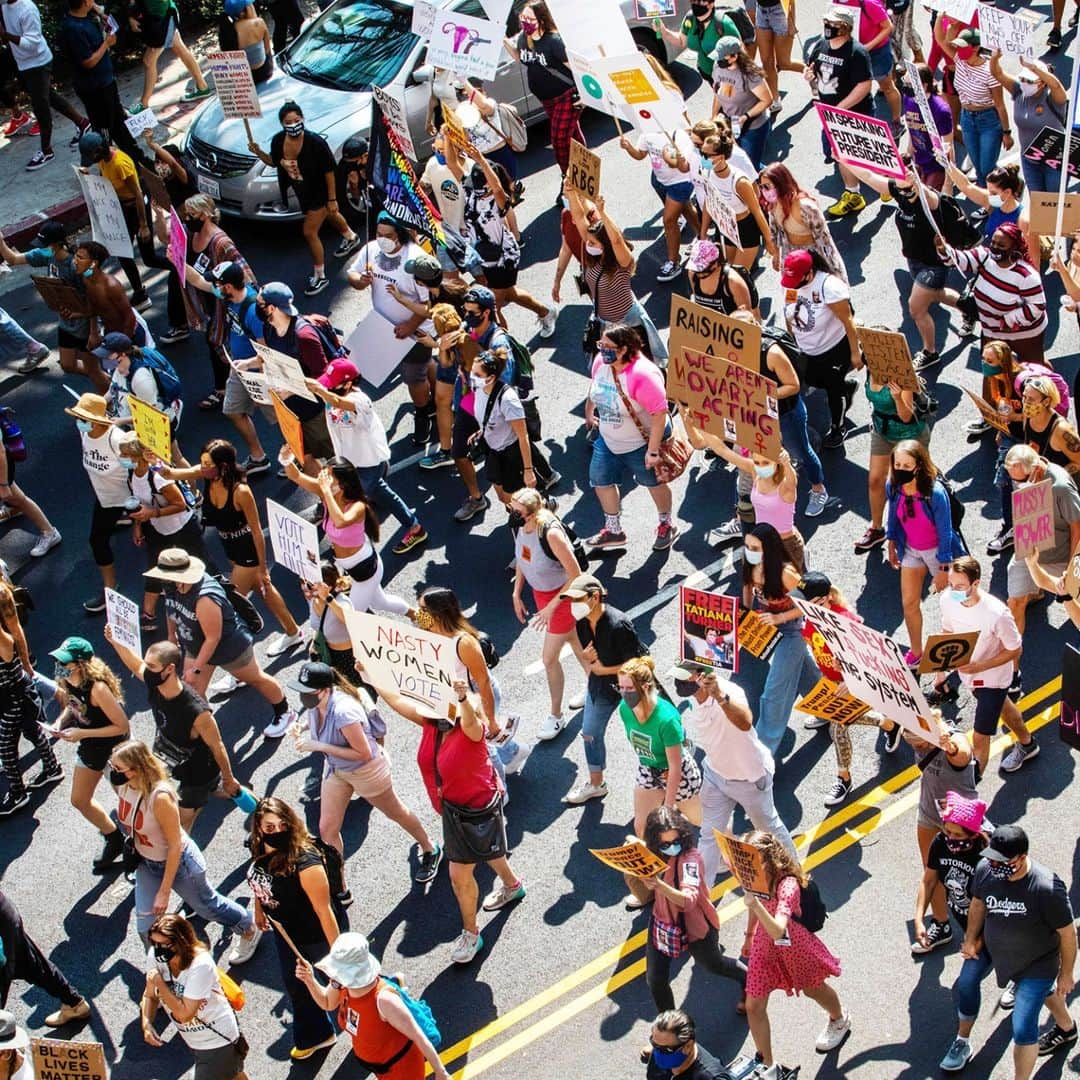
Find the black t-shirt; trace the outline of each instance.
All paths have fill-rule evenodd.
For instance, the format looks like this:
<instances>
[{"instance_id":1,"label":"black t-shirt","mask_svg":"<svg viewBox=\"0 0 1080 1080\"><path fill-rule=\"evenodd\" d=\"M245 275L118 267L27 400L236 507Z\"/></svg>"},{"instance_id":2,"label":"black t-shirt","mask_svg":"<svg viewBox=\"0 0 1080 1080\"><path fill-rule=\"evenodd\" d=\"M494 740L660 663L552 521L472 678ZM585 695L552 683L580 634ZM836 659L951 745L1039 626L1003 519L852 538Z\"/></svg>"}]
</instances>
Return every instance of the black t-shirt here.
<instances>
[{"instance_id":1,"label":"black t-shirt","mask_svg":"<svg viewBox=\"0 0 1080 1080\"><path fill-rule=\"evenodd\" d=\"M640 641L633 623L625 613L605 604L594 630L587 618L579 620L576 625L578 638L583 648L595 645L598 661L605 666L614 666L636 657L646 655L648 651ZM594 695L601 695L611 698L618 698L616 675L600 675L590 674L588 678L589 691Z\"/></svg>"},{"instance_id":2,"label":"black t-shirt","mask_svg":"<svg viewBox=\"0 0 1080 1080\"><path fill-rule=\"evenodd\" d=\"M688 1069L678 1074L676 1079L670 1069L660 1067L651 1056L647 1066L646 1075L647 1080L724 1080L728 1075L720 1061L698 1045L696 1060Z\"/></svg>"},{"instance_id":3,"label":"black t-shirt","mask_svg":"<svg viewBox=\"0 0 1080 1080\"><path fill-rule=\"evenodd\" d=\"M154 753L165 761L175 779L186 784L197 785L208 783L219 775L220 771L208 745L197 735L192 735L194 723L201 714L212 711L206 700L186 685L175 698L166 698L158 688L147 686L146 690L157 733L153 747Z\"/></svg>"},{"instance_id":4,"label":"black t-shirt","mask_svg":"<svg viewBox=\"0 0 1080 1080\"><path fill-rule=\"evenodd\" d=\"M325 206L329 196L326 180L326 174L335 172L335 160L327 142L320 136L312 132L305 130L299 154L296 159L301 180L295 181L286 173L281 164L284 155L283 148L286 137L284 130L280 130L272 137L270 155L279 173L279 180L295 189L304 209Z\"/></svg>"},{"instance_id":5,"label":"black t-shirt","mask_svg":"<svg viewBox=\"0 0 1080 1080\"><path fill-rule=\"evenodd\" d=\"M944 887L949 908L962 926L966 928L971 894L971 884L975 869L980 859L983 845L979 843L968 851L954 852L949 850L943 833L938 833L933 839L928 853L927 866L936 872Z\"/></svg>"},{"instance_id":6,"label":"black t-shirt","mask_svg":"<svg viewBox=\"0 0 1080 1080\"><path fill-rule=\"evenodd\" d=\"M292 940L299 945L310 945L326 941L322 925L300 880L300 872L311 867L324 865L318 851L301 853L293 874L278 875L270 873L265 865L272 856L263 856L253 861L248 871L247 878L253 896L258 899L267 915L282 925Z\"/></svg>"},{"instance_id":7,"label":"black t-shirt","mask_svg":"<svg viewBox=\"0 0 1080 1080\"><path fill-rule=\"evenodd\" d=\"M64 16L58 29L56 43L57 49L69 62L73 86L82 98L107 87L115 81L111 54L108 50L94 67L87 69L81 63L95 53L105 40L99 20L94 16L79 17L69 13Z\"/></svg>"},{"instance_id":8,"label":"black t-shirt","mask_svg":"<svg viewBox=\"0 0 1080 1080\"><path fill-rule=\"evenodd\" d=\"M550 101L575 88L575 81L567 63L567 54L564 42L559 33L548 31L534 41L530 49L525 34L519 34L517 45L521 63L525 65L526 77L530 91L541 101Z\"/></svg>"},{"instance_id":9,"label":"black t-shirt","mask_svg":"<svg viewBox=\"0 0 1080 1080\"><path fill-rule=\"evenodd\" d=\"M816 73L819 99L825 104L836 106L847 97L858 84L870 81L872 77L869 54L863 46L850 39L840 49L830 49L824 40L813 49L810 62ZM851 107L851 111L869 114L872 110L872 95L868 93L861 101Z\"/></svg>"},{"instance_id":10,"label":"black t-shirt","mask_svg":"<svg viewBox=\"0 0 1080 1080\"><path fill-rule=\"evenodd\" d=\"M940 266L944 264L935 246L935 233L918 196L910 199L904 197L904 193L895 182L890 180L888 184L889 190L893 197L894 220L899 233L904 258L932 266Z\"/></svg>"},{"instance_id":11,"label":"black t-shirt","mask_svg":"<svg viewBox=\"0 0 1080 1080\"><path fill-rule=\"evenodd\" d=\"M1072 924L1073 916L1066 888L1062 880L1046 867L1029 860L1029 872L1018 881L997 881L990 875L988 863L984 860L977 865L972 884L972 895L987 905L983 934L986 947L992 959L999 986L1024 978L1055 978L1060 966L1058 931Z\"/></svg>"}]
</instances>

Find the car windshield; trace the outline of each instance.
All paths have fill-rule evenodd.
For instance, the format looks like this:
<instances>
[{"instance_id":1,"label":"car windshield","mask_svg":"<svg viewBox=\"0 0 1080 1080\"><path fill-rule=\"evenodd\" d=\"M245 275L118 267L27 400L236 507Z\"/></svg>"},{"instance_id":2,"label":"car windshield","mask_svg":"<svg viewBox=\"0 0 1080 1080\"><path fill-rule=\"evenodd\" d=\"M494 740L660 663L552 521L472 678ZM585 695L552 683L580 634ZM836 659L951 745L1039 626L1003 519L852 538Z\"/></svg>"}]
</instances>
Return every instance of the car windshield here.
<instances>
[{"instance_id":1,"label":"car windshield","mask_svg":"<svg viewBox=\"0 0 1080 1080\"><path fill-rule=\"evenodd\" d=\"M302 80L347 91L360 91L390 83L419 41L411 31L412 7L390 0L341 0L325 12L293 44L288 53L288 72Z\"/></svg>"}]
</instances>

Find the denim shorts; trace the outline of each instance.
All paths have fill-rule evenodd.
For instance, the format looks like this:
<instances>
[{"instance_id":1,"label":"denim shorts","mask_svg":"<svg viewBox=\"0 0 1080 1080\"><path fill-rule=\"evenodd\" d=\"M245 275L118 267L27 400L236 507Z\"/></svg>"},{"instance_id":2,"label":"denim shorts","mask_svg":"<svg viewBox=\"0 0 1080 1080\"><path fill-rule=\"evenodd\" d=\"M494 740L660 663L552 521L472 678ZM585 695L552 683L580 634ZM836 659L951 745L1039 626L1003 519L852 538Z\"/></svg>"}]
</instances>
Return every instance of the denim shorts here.
<instances>
[{"instance_id":1,"label":"denim shorts","mask_svg":"<svg viewBox=\"0 0 1080 1080\"><path fill-rule=\"evenodd\" d=\"M670 199L680 204L685 204L691 199L694 193L694 187L692 181L681 182L667 186L661 184L653 172L650 178L653 189L662 200Z\"/></svg>"},{"instance_id":2,"label":"denim shorts","mask_svg":"<svg viewBox=\"0 0 1080 1080\"><path fill-rule=\"evenodd\" d=\"M789 35L789 20L783 4L779 2L768 6L757 5L754 17L754 24L757 29L770 31L778 35Z\"/></svg>"},{"instance_id":3,"label":"denim shorts","mask_svg":"<svg viewBox=\"0 0 1080 1080\"><path fill-rule=\"evenodd\" d=\"M926 264L918 260L907 259L909 272L916 283L929 290L938 290L945 287L950 267Z\"/></svg>"},{"instance_id":4,"label":"denim shorts","mask_svg":"<svg viewBox=\"0 0 1080 1080\"><path fill-rule=\"evenodd\" d=\"M617 485L629 474L638 485L646 487L657 486L659 482L654 470L645 468L645 457L647 446L643 445L638 449L616 454L607 447L602 436L598 435L593 445L593 450L589 468L589 483L592 488Z\"/></svg>"},{"instance_id":5,"label":"denim shorts","mask_svg":"<svg viewBox=\"0 0 1080 1080\"><path fill-rule=\"evenodd\" d=\"M894 59L891 44L888 42L872 50L869 54L872 77L876 80L880 80L891 75L894 67Z\"/></svg>"},{"instance_id":6,"label":"denim shorts","mask_svg":"<svg viewBox=\"0 0 1080 1080\"><path fill-rule=\"evenodd\" d=\"M938 561L936 551L932 550L921 550L908 546L901 560L901 567L910 569L925 567L932 575L936 575L941 569L941 563Z\"/></svg>"},{"instance_id":7,"label":"denim shorts","mask_svg":"<svg viewBox=\"0 0 1080 1080\"><path fill-rule=\"evenodd\" d=\"M437 382L453 386L456 381L459 368L453 362L449 366L445 367L436 360L436 365L435 376Z\"/></svg>"},{"instance_id":8,"label":"denim shorts","mask_svg":"<svg viewBox=\"0 0 1080 1080\"><path fill-rule=\"evenodd\" d=\"M1018 1046L1026 1046L1035 1045L1039 1038L1039 1016L1045 998L1053 991L1056 978L1021 978L1016 981L1016 995L1012 1018L1013 1043Z\"/></svg>"}]
</instances>

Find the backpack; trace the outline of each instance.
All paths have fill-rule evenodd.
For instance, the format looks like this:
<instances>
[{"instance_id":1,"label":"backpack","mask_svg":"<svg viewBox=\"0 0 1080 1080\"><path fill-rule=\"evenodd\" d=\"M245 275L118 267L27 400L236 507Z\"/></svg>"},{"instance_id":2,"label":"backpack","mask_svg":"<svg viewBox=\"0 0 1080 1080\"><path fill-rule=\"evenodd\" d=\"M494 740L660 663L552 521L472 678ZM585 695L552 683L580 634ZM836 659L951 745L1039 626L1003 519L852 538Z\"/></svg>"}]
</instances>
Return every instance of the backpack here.
<instances>
[{"instance_id":1,"label":"backpack","mask_svg":"<svg viewBox=\"0 0 1080 1080\"><path fill-rule=\"evenodd\" d=\"M949 502L951 523L953 530L960 539L967 551L967 545L961 533L962 522L966 513L966 508L964 504L959 498L943 474L939 473L937 479L946 492Z\"/></svg>"},{"instance_id":2,"label":"backpack","mask_svg":"<svg viewBox=\"0 0 1080 1080\"><path fill-rule=\"evenodd\" d=\"M7 406L1 406L0 411L0 440L2 440L5 452L14 462L24 462L27 458L27 449L21 428L15 419L14 410Z\"/></svg>"},{"instance_id":3,"label":"backpack","mask_svg":"<svg viewBox=\"0 0 1080 1080\"><path fill-rule=\"evenodd\" d=\"M194 511L198 505L196 495L186 481L180 480L176 481L165 481L177 485L183 496L185 504L188 510ZM152 496L157 496L161 489L155 482L155 477L161 477L161 467L156 465L150 468L148 475ZM127 475L127 484L129 492L133 492L133 475L130 471Z\"/></svg>"},{"instance_id":4,"label":"backpack","mask_svg":"<svg viewBox=\"0 0 1080 1080\"><path fill-rule=\"evenodd\" d=\"M805 886L800 886L800 901L801 915L792 917L807 930L813 933L817 933L823 928L828 915L826 907L817 884L813 879L809 879Z\"/></svg>"},{"instance_id":5,"label":"backpack","mask_svg":"<svg viewBox=\"0 0 1080 1080\"><path fill-rule=\"evenodd\" d=\"M940 231L946 242L951 246L958 249L966 249L976 246L983 238L981 228L971 220L954 197L946 194L939 194L939 207L938 214Z\"/></svg>"},{"instance_id":6,"label":"backpack","mask_svg":"<svg viewBox=\"0 0 1080 1080\"><path fill-rule=\"evenodd\" d=\"M297 331L302 323L312 327L318 335L328 363L335 359L349 356L337 331L326 316L315 314L298 317L296 324Z\"/></svg>"},{"instance_id":7,"label":"backpack","mask_svg":"<svg viewBox=\"0 0 1080 1080\"><path fill-rule=\"evenodd\" d=\"M769 323L762 323L760 327L762 339L761 344L763 361L771 345L778 345L790 360L799 380L801 388L806 386L806 360L794 337L788 330L777 327Z\"/></svg>"},{"instance_id":8,"label":"backpack","mask_svg":"<svg viewBox=\"0 0 1080 1080\"><path fill-rule=\"evenodd\" d=\"M520 391L524 394L531 394L534 387L534 377L535 369L530 350L521 342L508 332L503 332L509 344L511 356L514 362L514 368L515 374L511 384L515 389Z\"/></svg>"},{"instance_id":9,"label":"backpack","mask_svg":"<svg viewBox=\"0 0 1080 1080\"><path fill-rule=\"evenodd\" d=\"M442 1036L429 1005L423 998L414 998L396 976L383 974L383 981L392 985L421 1030L433 1047L438 1048L442 1042Z\"/></svg>"},{"instance_id":10,"label":"backpack","mask_svg":"<svg viewBox=\"0 0 1080 1080\"><path fill-rule=\"evenodd\" d=\"M580 570L588 571L588 555L582 542L571 527L559 518L553 518L555 520L546 522L539 527L538 534L540 546L549 559L556 559L547 540L547 533L552 524L558 523L561 527L572 548Z\"/></svg>"},{"instance_id":11,"label":"backpack","mask_svg":"<svg viewBox=\"0 0 1080 1080\"><path fill-rule=\"evenodd\" d=\"M742 6L730 8L716 8L714 17L718 22L725 16L736 26L739 36L744 44L750 45L754 43L756 37L756 33L754 25L746 11Z\"/></svg>"},{"instance_id":12,"label":"backpack","mask_svg":"<svg viewBox=\"0 0 1080 1080\"><path fill-rule=\"evenodd\" d=\"M140 355L132 354L128 377L129 387L137 371L146 368L152 372L162 400L166 405L170 405L182 397L181 381L172 365L165 357L154 349L143 348Z\"/></svg>"},{"instance_id":13,"label":"backpack","mask_svg":"<svg viewBox=\"0 0 1080 1080\"><path fill-rule=\"evenodd\" d=\"M340 852L334 847L323 840L318 836L313 836L312 840L322 859L327 876L331 898L336 897L347 891L344 872L344 861Z\"/></svg>"},{"instance_id":14,"label":"backpack","mask_svg":"<svg viewBox=\"0 0 1080 1080\"><path fill-rule=\"evenodd\" d=\"M477 633L477 639L481 649L486 665L489 670L494 668L498 665L500 658L497 648L491 638L485 632L481 631Z\"/></svg>"},{"instance_id":15,"label":"backpack","mask_svg":"<svg viewBox=\"0 0 1080 1080\"><path fill-rule=\"evenodd\" d=\"M516 153L524 152L528 145L528 136L526 126L517 110L513 105L499 102L497 106L497 113L500 128L512 150Z\"/></svg>"},{"instance_id":16,"label":"backpack","mask_svg":"<svg viewBox=\"0 0 1080 1080\"><path fill-rule=\"evenodd\" d=\"M230 305L226 308L228 321L232 330L239 336L247 338L249 336L245 324L248 313L255 302L255 297L246 297L240 304L237 310L233 311Z\"/></svg>"},{"instance_id":17,"label":"backpack","mask_svg":"<svg viewBox=\"0 0 1080 1080\"><path fill-rule=\"evenodd\" d=\"M220 574L211 574L212 578L221 585L238 618L244 627L254 636L259 634L264 626L264 621L261 615L250 598L242 594L232 582Z\"/></svg>"}]
</instances>

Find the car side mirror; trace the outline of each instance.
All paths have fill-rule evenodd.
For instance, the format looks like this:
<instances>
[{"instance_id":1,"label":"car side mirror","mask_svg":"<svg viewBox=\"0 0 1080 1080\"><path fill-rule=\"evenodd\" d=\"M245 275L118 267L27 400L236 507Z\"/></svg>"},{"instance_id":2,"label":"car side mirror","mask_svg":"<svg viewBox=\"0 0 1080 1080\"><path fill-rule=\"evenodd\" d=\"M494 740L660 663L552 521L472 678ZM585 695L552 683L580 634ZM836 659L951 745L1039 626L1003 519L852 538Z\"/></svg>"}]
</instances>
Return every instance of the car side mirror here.
<instances>
[{"instance_id":1,"label":"car side mirror","mask_svg":"<svg viewBox=\"0 0 1080 1080\"><path fill-rule=\"evenodd\" d=\"M434 69L433 65L427 64L423 64L414 69L409 79L409 85L421 85L430 83L433 79L434 75Z\"/></svg>"}]
</instances>

